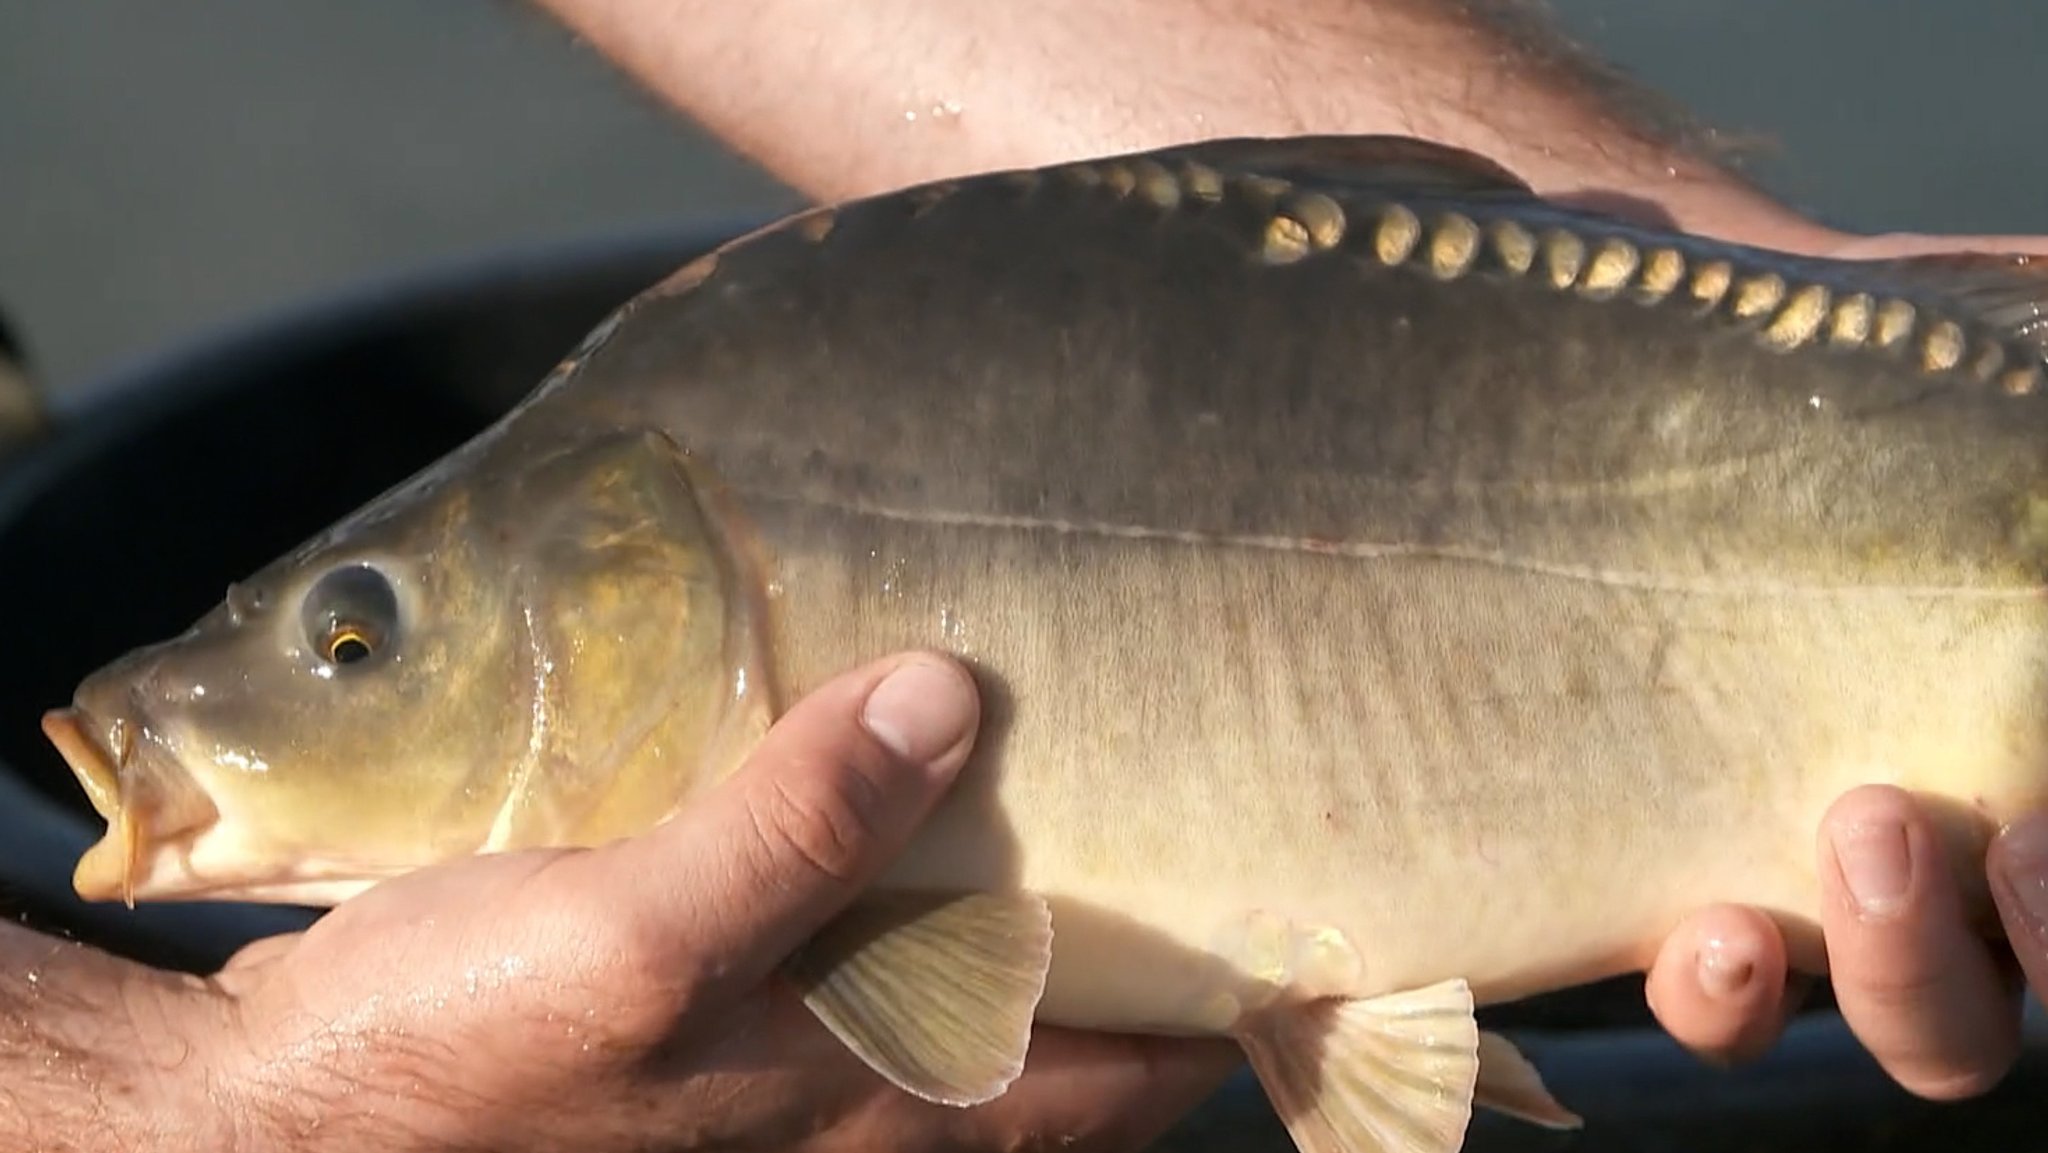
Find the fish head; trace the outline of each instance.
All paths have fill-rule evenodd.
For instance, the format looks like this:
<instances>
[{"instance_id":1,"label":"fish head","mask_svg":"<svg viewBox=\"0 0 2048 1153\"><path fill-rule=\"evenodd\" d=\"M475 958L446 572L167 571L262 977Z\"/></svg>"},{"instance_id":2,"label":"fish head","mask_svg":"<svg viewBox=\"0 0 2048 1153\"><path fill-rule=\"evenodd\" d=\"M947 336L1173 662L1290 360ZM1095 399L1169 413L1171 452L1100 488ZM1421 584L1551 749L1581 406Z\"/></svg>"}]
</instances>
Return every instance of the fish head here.
<instances>
[{"instance_id":1,"label":"fish head","mask_svg":"<svg viewBox=\"0 0 2048 1153\"><path fill-rule=\"evenodd\" d=\"M73 886L87 899L232 899L326 904L410 869L478 851L593 841L654 825L697 783L704 745L736 701L727 655L729 570L697 501L680 449L659 433L592 436L566 448L520 443L470 446L241 581L183 634L131 652L91 673L43 725L109 828L77 864Z\"/></svg>"}]
</instances>

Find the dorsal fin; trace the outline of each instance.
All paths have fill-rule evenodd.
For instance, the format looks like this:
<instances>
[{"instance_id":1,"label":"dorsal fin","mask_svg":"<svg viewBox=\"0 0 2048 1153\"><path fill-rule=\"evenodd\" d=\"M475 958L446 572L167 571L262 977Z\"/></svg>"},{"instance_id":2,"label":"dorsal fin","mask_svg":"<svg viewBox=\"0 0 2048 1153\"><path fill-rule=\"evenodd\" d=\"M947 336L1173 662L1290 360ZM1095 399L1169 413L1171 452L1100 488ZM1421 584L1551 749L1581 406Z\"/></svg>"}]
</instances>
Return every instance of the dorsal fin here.
<instances>
[{"instance_id":1,"label":"dorsal fin","mask_svg":"<svg viewBox=\"0 0 2048 1153\"><path fill-rule=\"evenodd\" d=\"M1396 135L1325 134L1288 137L1242 137L1207 140L1135 154L1162 161L1188 160L1231 173L1263 175L1304 182L1425 192L1533 198L1531 185L1504 167L1476 153L1411 137Z\"/></svg>"}]
</instances>

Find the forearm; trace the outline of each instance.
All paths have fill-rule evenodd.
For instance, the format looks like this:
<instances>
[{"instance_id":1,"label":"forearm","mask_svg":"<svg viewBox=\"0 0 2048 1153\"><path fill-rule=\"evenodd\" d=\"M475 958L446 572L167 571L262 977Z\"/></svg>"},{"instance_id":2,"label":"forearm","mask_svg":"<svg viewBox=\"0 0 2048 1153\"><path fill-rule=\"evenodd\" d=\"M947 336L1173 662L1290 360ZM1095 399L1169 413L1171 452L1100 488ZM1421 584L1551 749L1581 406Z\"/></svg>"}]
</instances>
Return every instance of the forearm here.
<instances>
[{"instance_id":1,"label":"forearm","mask_svg":"<svg viewBox=\"0 0 2048 1153\"><path fill-rule=\"evenodd\" d=\"M1803 247L1831 244L1839 238L1792 213L1692 149L1649 98L1585 60L1511 0L987 0L972 4L935 4L920 0L768 0L746 5L709 0L536 0L643 84L793 186L821 200L863 194L940 176L1157 146L1205 137L1346 132L1415 135L1484 153L1522 175L1546 195L1626 197L1653 203L1683 226Z\"/></svg>"},{"instance_id":2,"label":"forearm","mask_svg":"<svg viewBox=\"0 0 2048 1153\"><path fill-rule=\"evenodd\" d=\"M204 1119L190 1109L205 1103L169 1093L170 1085L203 1083L191 1065L192 1051L172 1008L194 992L175 977L154 972L102 953L0 921L0 1149L87 1153L144 1148L168 1150L207 1147L193 1127Z\"/></svg>"}]
</instances>

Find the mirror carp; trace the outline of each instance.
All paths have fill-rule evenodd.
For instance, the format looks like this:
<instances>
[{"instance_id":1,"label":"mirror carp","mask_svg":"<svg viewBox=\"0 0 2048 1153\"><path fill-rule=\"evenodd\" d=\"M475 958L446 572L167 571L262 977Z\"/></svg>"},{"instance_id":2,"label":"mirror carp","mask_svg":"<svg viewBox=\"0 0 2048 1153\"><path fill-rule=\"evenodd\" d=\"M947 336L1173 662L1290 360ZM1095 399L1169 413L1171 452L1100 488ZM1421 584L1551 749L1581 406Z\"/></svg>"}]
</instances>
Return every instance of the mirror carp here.
<instances>
[{"instance_id":1,"label":"mirror carp","mask_svg":"<svg viewBox=\"0 0 2048 1153\"><path fill-rule=\"evenodd\" d=\"M74 876L87 898L336 902L384 878L467 854L603 842L651 828L731 771L795 696L859 661L924 646L968 660L989 702L976 755L905 855L789 965L817 1016L884 1078L926 1099L965 1107L1000 1095L1022 1067L1032 1024L1235 1038L1304 1153L1456 1150L1476 1105L1558 1128L1580 1124L1509 1041L1476 1025L1474 1008L1639 969L1678 919L1712 901L1761 906L1784 924L1797 966L1820 967L1813 840L1823 808L1852 785L1891 782L1941 812L1953 860L1974 864L1997 824L2048 799L2048 426L2040 270L2018 256L1834 261L1744 247L1552 203L1483 157L1399 137L1229 139L937 182L799 213L697 260L609 316L530 396L471 441L231 588L193 628L94 671L44 725L109 827ZM1981 912L1979 870L1957 870Z\"/></svg>"}]
</instances>

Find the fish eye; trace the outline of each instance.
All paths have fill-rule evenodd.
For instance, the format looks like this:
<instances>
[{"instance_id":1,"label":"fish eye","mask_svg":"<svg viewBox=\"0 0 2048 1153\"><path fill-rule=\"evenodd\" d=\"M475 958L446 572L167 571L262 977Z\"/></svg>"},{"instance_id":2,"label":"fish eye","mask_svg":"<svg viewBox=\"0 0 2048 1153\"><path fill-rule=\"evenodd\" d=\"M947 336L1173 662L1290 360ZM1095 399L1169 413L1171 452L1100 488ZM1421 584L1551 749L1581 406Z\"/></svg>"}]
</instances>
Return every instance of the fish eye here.
<instances>
[{"instance_id":1,"label":"fish eye","mask_svg":"<svg viewBox=\"0 0 2048 1153\"><path fill-rule=\"evenodd\" d=\"M340 666L359 664L385 651L395 640L398 623L398 607L395 591L385 575L367 564L350 564L325 573L309 590L302 608L302 622L308 644L329 664Z\"/></svg>"}]
</instances>

